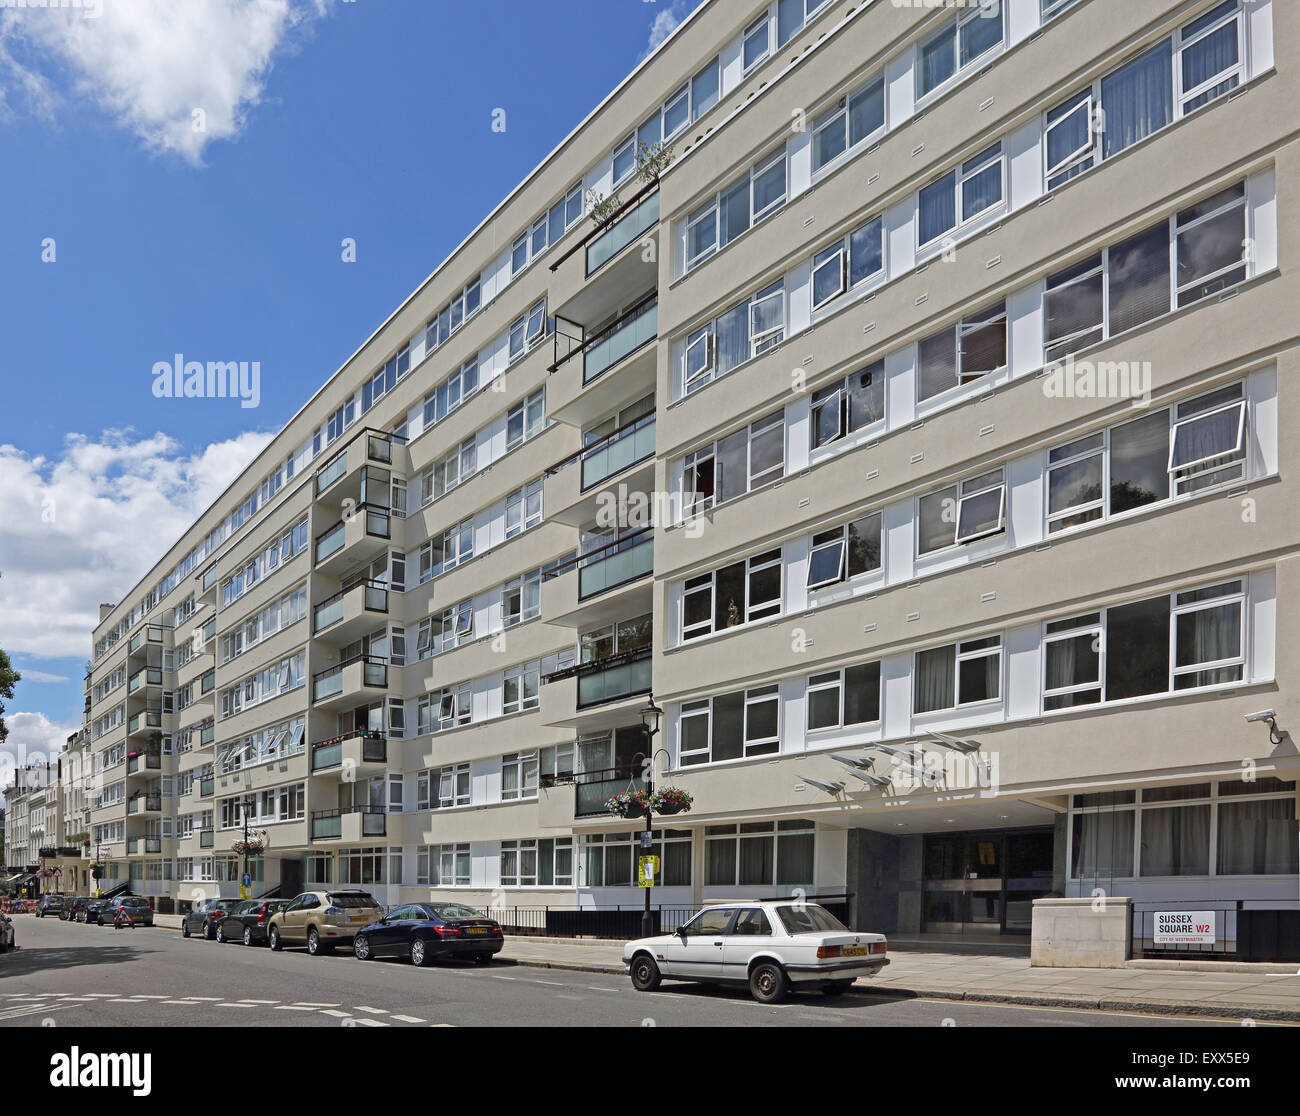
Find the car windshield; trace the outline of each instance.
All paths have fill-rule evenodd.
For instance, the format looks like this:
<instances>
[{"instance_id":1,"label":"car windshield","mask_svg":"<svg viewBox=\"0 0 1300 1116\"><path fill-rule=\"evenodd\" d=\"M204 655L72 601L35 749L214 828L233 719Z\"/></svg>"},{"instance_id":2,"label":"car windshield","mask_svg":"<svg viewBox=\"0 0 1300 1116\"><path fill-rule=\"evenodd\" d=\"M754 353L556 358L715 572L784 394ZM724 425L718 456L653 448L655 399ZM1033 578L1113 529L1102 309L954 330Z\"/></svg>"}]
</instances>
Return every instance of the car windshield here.
<instances>
[{"instance_id":1,"label":"car windshield","mask_svg":"<svg viewBox=\"0 0 1300 1116\"><path fill-rule=\"evenodd\" d=\"M368 895L332 893L327 896L330 905L343 908L372 908L376 906L374 899Z\"/></svg>"},{"instance_id":2,"label":"car windshield","mask_svg":"<svg viewBox=\"0 0 1300 1116\"><path fill-rule=\"evenodd\" d=\"M428 904L428 909L440 918L449 920L462 919L480 919L484 917L481 912L460 904L452 903Z\"/></svg>"},{"instance_id":3,"label":"car windshield","mask_svg":"<svg viewBox=\"0 0 1300 1116\"><path fill-rule=\"evenodd\" d=\"M777 913L785 929L791 934L831 932L848 932L846 927L837 919L822 907L814 904L803 904L777 907Z\"/></svg>"},{"instance_id":4,"label":"car windshield","mask_svg":"<svg viewBox=\"0 0 1300 1116\"><path fill-rule=\"evenodd\" d=\"M128 898L121 900L121 905L132 907L143 907L148 905L146 900L139 898Z\"/></svg>"}]
</instances>

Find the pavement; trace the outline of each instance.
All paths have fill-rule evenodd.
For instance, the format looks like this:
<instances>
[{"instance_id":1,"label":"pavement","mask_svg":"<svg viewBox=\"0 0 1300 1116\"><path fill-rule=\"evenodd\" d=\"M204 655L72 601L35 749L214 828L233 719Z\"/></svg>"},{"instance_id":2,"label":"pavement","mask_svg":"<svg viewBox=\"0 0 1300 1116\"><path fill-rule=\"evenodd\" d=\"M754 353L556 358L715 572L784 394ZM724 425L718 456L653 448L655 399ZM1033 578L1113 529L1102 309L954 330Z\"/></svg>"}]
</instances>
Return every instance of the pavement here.
<instances>
[{"instance_id":1,"label":"pavement","mask_svg":"<svg viewBox=\"0 0 1300 1116\"><path fill-rule=\"evenodd\" d=\"M934 952L916 949L910 941L908 950L890 950L891 963L878 977L858 981L851 991L865 996L932 999L1051 1008L1066 1008L1224 1019L1300 1023L1300 965L1136 960L1121 969L1033 968L1026 957L1000 953ZM510 937L497 962L531 967L626 976L621 960L623 942L589 939ZM179 928L180 916L158 915L158 927Z\"/></svg>"}]
</instances>

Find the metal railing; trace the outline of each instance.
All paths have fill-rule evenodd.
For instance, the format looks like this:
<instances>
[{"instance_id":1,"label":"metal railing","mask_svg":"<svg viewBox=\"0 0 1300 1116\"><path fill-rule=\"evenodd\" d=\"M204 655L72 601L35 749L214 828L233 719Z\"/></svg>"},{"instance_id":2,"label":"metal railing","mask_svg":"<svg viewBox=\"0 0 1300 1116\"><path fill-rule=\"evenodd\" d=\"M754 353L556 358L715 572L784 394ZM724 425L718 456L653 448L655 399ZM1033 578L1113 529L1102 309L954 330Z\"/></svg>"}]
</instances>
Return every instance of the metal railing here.
<instances>
[{"instance_id":1,"label":"metal railing","mask_svg":"<svg viewBox=\"0 0 1300 1116\"><path fill-rule=\"evenodd\" d=\"M555 937L589 937L627 940L641 937L644 907L638 903L605 908L545 907L496 907L483 909L482 914L497 921L507 934ZM695 915L697 909L692 907L651 906L653 933L671 933Z\"/></svg>"},{"instance_id":2,"label":"metal railing","mask_svg":"<svg viewBox=\"0 0 1300 1116\"><path fill-rule=\"evenodd\" d=\"M345 668L358 662L363 663L362 686L383 688L387 686L387 675L388 659L363 654L352 657L313 675L312 682L312 701L319 701L343 693L343 672Z\"/></svg>"},{"instance_id":3,"label":"metal railing","mask_svg":"<svg viewBox=\"0 0 1300 1116\"><path fill-rule=\"evenodd\" d=\"M1166 901L1145 901L1133 904L1131 933L1132 955L1136 958L1151 957L1155 958L1166 957L1221 959L1237 957L1241 915L1244 905L1242 901L1209 900L1195 903L1180 900L1176 905ZM1155 943L1156 914L1183 911L1212 912L1214 916L1214 943L1174 942Z\"/></svg>"},{"instance_id":4,"label":"metal railing","mask_svg":"<svg viewBox=\"0 0 1300 1116\"><path fill-rule=\"evenodd\" d=\"M387 738L380 732L369 730L355 730L336 738L320 742L313 746L311 767L313 772L341 765L343 746L346 741L356 738L361 738L361 757L363 762L372 763L387 763Z\"/></svg>"},{"instance_id":5,"label":"metal railing","mask_svg":"<svg viewBox=\"0 0 1300 1116\"><path fill-rule=\"evenodd\" d=\"M345 597L360 585L365 585L363 607L365 611L384 613L388 612L388 588L386 584L371 579L348 586L332 596L322 601L316 608L314 614L314 631L318 633L342 620L345 612Z\"/></svg>"},{"instance_id":6,"label":"metal railing","mask_svg":"<svg viewBox=\"0 0 1300 1116\"><path fill-rule=\"evenodd\" d=\"M553 262L549 269L553 273L571 257L584 248L588 248L587 265L587 276L593 272L590 248L596 241L605 236L628 215L639 207L648 194L658 191L659 183L657 178L640 190L585 236L576 242ZM657 221L658 200L655 205Z\"/></svg>"},{"instance_id":7,"label":"metal railing","mask_svg":"<svg viewBox=\"0 0 1300 1116\"><path fill-rule=\"evenodd\" d=\"M555 335L555 361L547 370L553 373L573 358L583 356L583 383L589 384L610 368L657 338L658 317L657 310L657 292L652 292L614 322L589 338L580 338L557 331Z\"/></svg>"},{"instance_id":8,"label":"metal railing","mask_svg":"<svg viewBox=\"0 0 1300 1116\"><path fill-rule=\"evenodd\" d=\"M311 835L312 840L338 838L342 836L342 820L345 815L361 814L361 837L386 836L386 812L382 807L368 806L338 807L330 810L313 811L311 815Z\"/></svg>"},{"instance_id":9,"label":"metal railing","mask_svg":"<svg viewBox=\"0 0 1300 1116\"><path fill-rule=\"evenodd\" d=\"M643 767L637 764L597 771L580 773L574 777L575 802L574 817L590 817L608 814L606 803L614 795L623 791L644 790Z\"/></svg>"},{"instance_id":10,"label":"metal railing","mask_svg":"<svg viewBox=\"0 0 1300 1116\"><path fill-rule=\"evenodd\" d=\"M577 678L577 707L580 709L651 691L651 663L653 652L652 647L643 647L572 666L545 676L542 682L550 683L573 677Z\"/></svg>"},{"instance_id":11,"label":"metal railing","mask_svg":"<svg viewBox=\"0 0 1300 1116\"><path fill-rule=\"evenodd\" d=\"M385 539L391 538L391 508L381 505L364 503L356 506L348 518L339 521L316 537L314 547L316 563L320 563L342 549L346 542L346 531L347 523L358 514L365 514L365 533L370 536Z\"/></svg>"}]
</instances>

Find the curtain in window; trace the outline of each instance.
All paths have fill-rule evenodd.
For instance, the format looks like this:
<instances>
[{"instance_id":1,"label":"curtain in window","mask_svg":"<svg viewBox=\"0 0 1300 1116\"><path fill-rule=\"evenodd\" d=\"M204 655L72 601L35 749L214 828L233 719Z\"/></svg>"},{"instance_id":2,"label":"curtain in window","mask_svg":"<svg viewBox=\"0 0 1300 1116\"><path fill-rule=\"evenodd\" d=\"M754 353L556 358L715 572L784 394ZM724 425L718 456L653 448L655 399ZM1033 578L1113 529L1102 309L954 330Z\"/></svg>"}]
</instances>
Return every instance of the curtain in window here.
<instances>
[{"instance_id":1,"label":"curtain in window","mask_svg":"<svg viewBox=\"0 0 1300 1116\"><path fill-rule=\"evenodd\" d=\"M1177 615L1175 640L1176 666L1181 667L1236 658L1242 654L1241 605L1234 603ZM1201 671L1179 676L1178 683L1179 687L1208 685L1237 680L1242 673L1239 665L1217 670Z\"/></svg>"},{"instance_id":2,"label":"curtain in window","mask_svg":"<svg viewBox=\"0 0 1300 1116\"><path fill-rule=\"evenodd\" d=\"M955 73L955 45L956 29L955 25L922 47L920 60L921 72L921 94L933 89Z\"/></svg>"},{"instance_id":3,"label":"curtain in window","mask_svg":"<svg viewBox=\"0 0 1300 1116\"><path fill-rule=\"evenodd\" d=\"M718 318L716 325L716 374L720 376L750 358L749 304L747 303Z\"/></svg>"},{"instance_id":4,"label":"curtain in window","mask_svg":"<svg viewBox=\"0 0 1300 1116\"><path fill-rule=\"evenodd\" d=\"M956 225L956 184L955 175L950 175L920 191L920 244L927 244L941 236Z\"/></svg>"},{"instance_id":5,"label":"curtain in window","mask_svg":"<svg viewBox=\"0 0 1300 1116\"><path fill-rule=\"evenodd\" d=\"M1216 76L1236 66L1239 58L1237 22L1232 21L1181 51L1182 77L1182 87L1185 92L1196 89ZM1203 97L1196 97L1188 107L1197 107L1204 102ZM1207 97L1215 92L1216 87L1206 91Z\"/></svg>"},{"instance_id":6,"label":"curtain in window","mask_svg":"<svg viewBox=\"0 0 1300 1116\"><path fill-rule=\"evenodd\" d=\"M957 353L956 330L949 328L940 333L921 341L918 346L918 400L924 400L955 386L957 382Z\"/></svg>"},{"instance_id":7,"label":"curtain in window","mask_svg":"<svg viewBox=\"0 0 1300 1116\"><path fill-rule=\"evenodd\" d=\"M706 842L706 884L712 886L730 886L736 883L736 839L711 839Z\"/></svg>"},{"instance_id":8,"label":"curtain in window","mask_svg":"<svg viewBox=\"0 0 1300 1116\"><path fill-rule=\"evenodd\" d=\"M814 878L814 833L805 834L780 834L777 847L776 883L781 886L789 886L812 885Z\"/></svg>"},{"instance_id":9,"label":"curtain in window","mask_svg":"<svg viewBox=\"0 0 1300 1116\"><path fill-rule=\"evenodd\" d=\"M953 704L956 654L955 644L918 653L916 657L913 681L914 689L914 713L950 708Z\"/></svg>"},{"instance_id":10,"label":"curtain in window","mask_svg":"<svg viewBox=\"0 0 1300 1116\"><path fill-rule=\"evenodd\" d=\"M1219 808L1217 873L1223 875L1297 874L1299 844L1294 800L1281 799L1268 801L1224 803Z\"/></svg>"},{"instance_id":11,"label":"curtain in window","mask_svg":"<svg viewBox=\"0 0 1300 1116\"><path fill-rule=\"evenodd\" d=\"M742 886L770 885L772 881L774 842L774 837L770 835L742 837L740 841L739 876L738 884Z\"/></svg>"},{"instance_id":12,"label":"curtain in window","mask_svg":"<svg viewBox=\"0 0 1300 1116\"><path fill-rule=\"evenodd\" d=\"M1101 90L1104 115L1103 154L1107 159L1171 122L1172 117L1172 44L1168 39L1118 72L1103 80Z\"/></svg>"},{"instance_id":13,"label":"curtain in window","mask_svg":"<svg viewBox=\"0 0 1300 1116\"><path fill-rule=\"evenodd\" d=\"M1141 873L1144 877L1167 876L1209 875L1209 860L1210 804L1143 810L1141 836Z\"/></svg>"},{"instance_id":14,"label":"curtain in window","mask_svg":"<svg viewBox=\"0 0 1300 1116\"><path fill-rule=\"evenodd\" d=\"M1109 250L1109 266L1110 334L1114 336L1168 312L1171 307L1168 227L1163 223Z\"/></svg>"}]
</instances>

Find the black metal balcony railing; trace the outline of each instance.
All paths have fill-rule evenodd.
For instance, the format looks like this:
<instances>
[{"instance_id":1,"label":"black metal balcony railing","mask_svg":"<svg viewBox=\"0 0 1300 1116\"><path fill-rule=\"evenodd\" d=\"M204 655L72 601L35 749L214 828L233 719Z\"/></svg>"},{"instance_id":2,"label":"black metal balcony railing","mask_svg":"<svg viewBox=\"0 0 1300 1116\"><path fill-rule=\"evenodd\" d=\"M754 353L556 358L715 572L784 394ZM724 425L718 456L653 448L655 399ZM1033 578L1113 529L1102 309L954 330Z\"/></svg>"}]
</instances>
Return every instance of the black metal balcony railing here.
<instances>
[{"instance_id":1,"label":"black metal balcony railing","mask_svg":"<svg viewBox=\"0 0 1300 1116\"><path fill-rule=\"evenodd\" d=\"M391 507L368 503L363 503L355 506L347 519L341 519L315 538L314 544L315 560L318 564L344 548L346 540L346 524L358 515L365 515L364 527L367 535L383 539L391 539Z\"/></svg>"},{"instance_id":2,"label":"black metal balcony railing","mask_svg":"<svg viewBox=\"0 0 1300 1116\"><path fill-rule=\"evenodd\" d=\"M608 813L606 803L614 795L623 791L644 790L643 767L640 763L598 771L581 773L574 778L575 802L574 817L590 817Z\"/></svg>"},{"instance_id":3,"label":"black metal balcony railing","mask_svg":"<svg viewBox=\"0 0 1300 1116\"><path fill-rule=\"evenodd\" d=\"M544 682L549 683L572 677L577 677L577 705L579 709L602 704L639 694L649 693L652 688L651 663L653 652L652 647L642 647L623 652L597 660L573 666L546 676Z\"/></svg>"},{"instance_id":4,"label":"black metal balcony railing","mask_svg":"<svg viewBox=\"0 0 1300 1116\"><path fill-rule=\"evenodd\" d=\"M579 572L579 600L583 600L629 582L648 576L653 570L653 526L646 526L627 533L600 547L591 550L570 559L544 574L545 579L560 577L576 568Z\"/></svg>"},{"instance_id":5,"label":"black metal balcony railing","mask_svg":"<svg viewBox=\"0 0 1300 1116\"><path fill-rule=\"evenodd\" d=\"M608 250L623 237L617 236L610 238L610 234L627 218L643 212L642 205L653 194L654 224L658 221L659 202L658 197L659 182L657 178L630 198L585 236L576 242L553 262L549 269L553 273L577 252L587 249L587 264L586 273L588 277L619 250L644 231L644 227L630 237L618 249ZM628 225L623 225L624 231L630 231ZM640 224L638 219L633 225Z\"/></svg>"},{"instance_id":6,"label":"black metal balcony railing","mask_svg":"<svg viewBox=\"0 0 1300 1116\"><path fill-rule=\"evenodd\" d=\"M583 382L589 384L610 368L657 338L657 292L653 291L615 321L589 338L579 338L562 332L557 328L554 341L555 349L555 361L548 369L552 374L573 358L581 355L584 359Z\"/></svg>"},{"instance_id":7,"label":"black metal balcony railing","mask_svg":"<svg viewBox=\"0 0 1300 1116\"><path fill-rule=\"evenodd\" d=\"M361 814L361 837L386 836L386 812L382 807L366 806L345 807L311 812L311 836L312 840L338 838L342 836L342 817L352 814Z\"/></svg>"},{"instance_id":8,"label":"black metal balcony railing","mask_svg":"<svg viewBox=\"0 0 1300 1116\"><path fill-rule=\"evenodd\" d=\"M342 620L345 612L345 597L360 585L365 585L363 606L366 612L388 613L388 586L384 583L372 580L366 580L345 587L337 593L321 602L316 608L314 614L314 632L318 633Z\"/></svg>"},{"instance_id":9,"label":"black metal balcony railing","mask_svg":"<svg viewBox=\"0 0 1300 1116\"><path fill-rule=\"evenodd\" d=\"M387 688L387 679L388 659L363 654L352 657L313 675L312 682L312 701L319 701L343 693L343 672L345 668L358 662L363 663L362 684L367 687Z\"/></svg>"},{"instance_id":10,"label":"black metal balcony railing","mask_svg":"<svg viewBox=\"0 0 1300 1116\"><path fill-rule=\"evenodd\" d=\"M314 745L312 751L312 772L322 770L342 764L343 746L347 740L361 738L361 757L364 763L387 763L387 738L382 732L367 730L355 730L336 738L320 742Z\"/></svg>"},{"instance_id":11,"label":"black metal balcony railing","mask_svg":"<svg viewBox=\"0 0 1300 1116\"><path fill-rule=\"evenodd\" d=\"M546 476L553 476L580 462L582 466L581 488L584 492L622 471L654 456L656 415L652 412L626 423L557 462L546 470Z\"/></svg>"}]
</instances>

